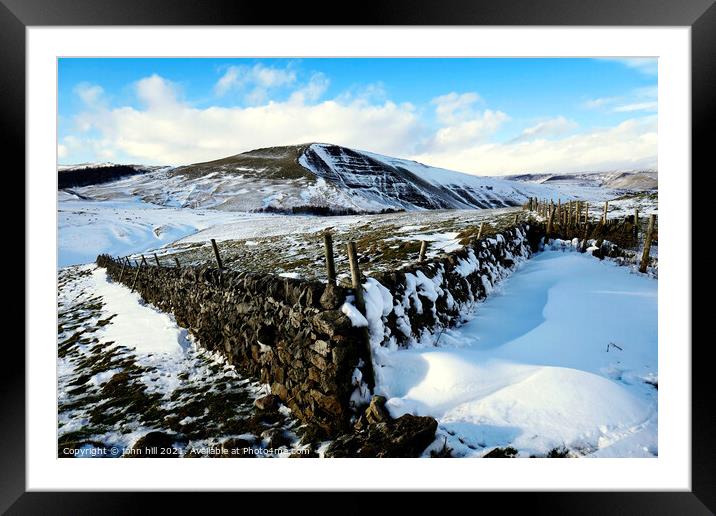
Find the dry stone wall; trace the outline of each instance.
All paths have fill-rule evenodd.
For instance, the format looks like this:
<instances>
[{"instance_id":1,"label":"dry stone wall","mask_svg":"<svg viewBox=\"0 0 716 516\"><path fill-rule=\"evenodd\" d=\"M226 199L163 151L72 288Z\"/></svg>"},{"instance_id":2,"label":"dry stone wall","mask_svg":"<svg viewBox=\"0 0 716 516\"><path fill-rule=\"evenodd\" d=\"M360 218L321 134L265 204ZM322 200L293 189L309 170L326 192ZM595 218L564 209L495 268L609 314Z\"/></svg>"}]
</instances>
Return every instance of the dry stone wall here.
<instances>
[{"instance_id":1,"label":"dry stone wall","mask_svg":"<svg viewBox=\"0 0 716 516\"><path fill-rule=\"evenodd\" d=\"M377 345L385 347L411 347L415 345L435 345L438 341L442 330L460 324L476 305L492 291L496 283L510 274L518 263L527 259L538 247L542 233L539 228L522 223L494 236L482 238L458 250L424 262L408 266L398 271L374 275L368 282L366 297L367 301L367 314L373 348Z\"/></svg>"},{"instance_id":2,"label":"dry stone wall","mask_svg":"<svg viewBox=\"0 0 716 516\"><path fill-rule=\"evenodd\" d=\"M356 365L370 360L361 328L353 327L350 319L339 310L348 292L341 287L269 275L246 274L207 267L198 268L142 267L137 274L137 268L125 266L110 256L102 255L97 258L97 265L106 268L109 277L135 289L147 301L163 311L173 314L178 324L188 329L204 348L221 354L240 371L270 385L272 391L300 419L311 424L326 435L335 435L348 430L353 413L350 402Z\"/></svg>"},{"instance_id":3,"label":"dry stone wall","mask_svg":"<svg viewBox=\"0 0 716 516\"><path fill-rule=\"evenodd\" d=\"M175 317L178 324L188 329L202 347L222 355L241 372L271 386L271 390L298 418L315 427L328 437L351 431L356 406L370 401L368 364L376 365L365 341L365 333L341 309L352 298L350 289L318 282L268 275L250 274L207 267L130 267L107 255L97 257L97 264L106 269L110 278L136 290L144 300ZM417 343L438 344L441 329L458 325L477 303L489 294L495 283L509 274L516 264L536 250L543 232L536 226L521 224L493 237L484 238L452 253L390 273L379 274L365 280L366 314L372 348L379 346L408 347Z\"/></svg>"}]
</instances>

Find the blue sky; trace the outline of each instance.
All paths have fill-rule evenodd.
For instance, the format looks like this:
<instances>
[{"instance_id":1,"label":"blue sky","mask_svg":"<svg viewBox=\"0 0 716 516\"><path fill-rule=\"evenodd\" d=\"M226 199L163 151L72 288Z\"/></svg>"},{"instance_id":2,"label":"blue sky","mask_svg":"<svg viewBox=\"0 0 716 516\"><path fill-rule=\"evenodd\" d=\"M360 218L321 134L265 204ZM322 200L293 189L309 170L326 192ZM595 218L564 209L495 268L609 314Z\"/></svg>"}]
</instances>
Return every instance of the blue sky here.
<instances>
[{"instance_id":1,"label":"blue sky","mask_svg":"<svg viewBox=\"0 0 716 516\"><path fill-rule=\"evenodd\" d=\"M179 164L214 159L260 147L322 141L418 160L433 165L481 174L499 174L529 171L569 171L607 169L656 168L656 59L485 58L469 59L109 59L62 58L58 64L59 163L106 161L157 164Z\"/></svg>"}]
</instances>

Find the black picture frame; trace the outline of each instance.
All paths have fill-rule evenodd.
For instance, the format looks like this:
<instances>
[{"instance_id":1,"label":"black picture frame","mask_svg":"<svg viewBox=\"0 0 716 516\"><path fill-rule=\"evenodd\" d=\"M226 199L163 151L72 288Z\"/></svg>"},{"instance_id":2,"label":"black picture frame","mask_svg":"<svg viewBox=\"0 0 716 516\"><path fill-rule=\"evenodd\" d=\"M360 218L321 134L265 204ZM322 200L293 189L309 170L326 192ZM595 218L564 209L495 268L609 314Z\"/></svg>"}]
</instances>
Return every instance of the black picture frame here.
<instances>
[{"instance_id":1,"label":"black picture frame","mask_svg":"<svg viewBox=\"0 0 716 516\"><path fill-rule=\"evenodd\" d=\"M507 0L483 2L467 0L362 2L353 9L337 3L280 3L217 0L0 0L0 111L2 118L0 136L14 170L25 170L25 30L27 26L83 25L428 25L691 26L692 92L692 171L714 169L709 153L716 141L714 114L716 103L716 7L713 0L606 0L587 2L576 0ZM160 496L162 510L184 512L206 506L206 498L225 504L225 495L188 493L129 493L25 492L25 350L8 341L0 363L2 368L2 423L0 427L2 478L0 485L0 510L13 514L92 514L143 512ZM692 492L668 492L510 493L507 508L523 505L526 510L538 513L710 514L716 511L716 453L711 381L711 366L707 356L713 339L692 340ZM373 510L363 494L351 493L340 503L353 513ZM489 507L497 494L479 493L480 507ZM335 505L310 505L312 511L336 512ZM292 504L302 505L303 495L289 494ZM411 496L412 503L425 504L426 494ZM695 322L704 306L692 303ZM271 503L289 503L273 495ZM18 190L27 193L17 174ZM691 211L696 199L684 211Z\"/></svg>"}]
</instances>

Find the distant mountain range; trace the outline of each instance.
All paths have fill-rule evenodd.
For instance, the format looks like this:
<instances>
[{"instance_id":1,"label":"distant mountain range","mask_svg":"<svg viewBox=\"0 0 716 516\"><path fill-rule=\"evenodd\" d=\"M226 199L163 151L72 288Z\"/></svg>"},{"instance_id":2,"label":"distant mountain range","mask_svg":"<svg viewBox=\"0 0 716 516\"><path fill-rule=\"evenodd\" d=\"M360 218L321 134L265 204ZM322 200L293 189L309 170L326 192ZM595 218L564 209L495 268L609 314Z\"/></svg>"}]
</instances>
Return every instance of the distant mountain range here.
<instances>
[{"instance_id":1,"label":"distant mountain range","mask_svg":"<svg viewBox=\"0 0 716 516\"><path fill-rule=\"evenodd\" d=\"M560 185L576 181L579 185L627 189L646 184L649 173L623 173L567 175L540 175L530 174L500 178L472 175L425 165L417 162L329 144L315 143L303 145L263 148L213 161L178 167L145 167L140 165L88 164L58 169L58 176L82 181L77 185L61 178L60 188L76 187L70 194L93 199L114 199L132 196L154 204L178 207L209 208L233 211L248 211L339 214L346 213L370 213L399 210L488 208L522 205L529 197L570 197ZM97 180L92 184L93 175Z\"/></svg>"},{"instance_id":2,"label":"distant mountain range","mask_svg":"<svg viewBox=\"0 0 716 516\"><path fill-rule=\"evenodd\" d=\"M590 172L567 174L551 174L547 173L537 174L525 174L505 176L505 178L510 180L534 183L553 186L583 186L603 188L618 190L653 190L658 188L658 172L651 170L644 171L622 171L600 172Z\"/></svg>"}]
</instances>

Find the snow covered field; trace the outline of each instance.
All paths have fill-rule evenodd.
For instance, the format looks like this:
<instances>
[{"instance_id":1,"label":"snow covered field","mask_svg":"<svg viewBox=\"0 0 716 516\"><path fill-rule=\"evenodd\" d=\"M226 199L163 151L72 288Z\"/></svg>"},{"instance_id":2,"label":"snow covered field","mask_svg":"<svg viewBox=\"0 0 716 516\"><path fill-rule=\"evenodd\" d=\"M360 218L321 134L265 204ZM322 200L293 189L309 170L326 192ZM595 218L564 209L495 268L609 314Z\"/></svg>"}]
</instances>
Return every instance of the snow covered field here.
<instances>
[{"instance_id":1,"label":"snow covered field","mask_svg":"<svg viewBox=\"0 0 716 516\"><path fill-rule=\"evenodd\" d=\"M423 348L381 352L375 359L380 370L377 392L386 396L392 416L408 413L436 416L439 423L438 438L431 449L440 449L445 442L455 456L482 456L497 448L514 448L520 456L544 456L551 453L596 457L652 457L658 455L657 426L657 280L577 252L548 250L527 261L478 307L475 317L462 327L443 333L439 348Z\"/></svg>"},{"instance_id":2,"label":"snow covered field","mask_svg":"<svg viewBox=\"0 0 716 516\"><path fill-rule=\"evenodd\" d=\"M104 270L91 265L63 268L60 273L58 347L58 456L92 456L117 457L125 453L141 438L151 432L160 432L182 456L204 456L226 447L254 450L256 456L279 456L290 453L299 439L295 432L297 423L283 407L276 413L257 413L253 405L255 399L267 393L266 387L241 376L220 357L204 351L172 317L143 302L138 294L108 279Z\"/></svg>"},{"instance_id":3,"label":"snow covered field","mask_svg":"<svg viewBox=\"0 0 716 516\"><path fill-rule=\"evenodd\" d=\"M81 199L66 192L60 192L58 204L58 267L93 262L99 254L125 255L158 248L200 230L220 223L242 218L242 214L237 213L164 207L147 203L133 197L119 200L93 200Z\"/></svg>"},{"instance_id":4,"label":"snow covered field","mask_svg":"<svg viewBox=\"0 0 716 516\"><path fill-rule=\"evenodd\" d=\"M119 181L108 198L88 198L61 190L58 201L59 411L59 443L95 448L113 444L125 449L152 429L190 437L178 444L185 451L232 441L264 449L272 443L296 444L298 438L289 412L267 425L252 416L253 400L265 391L192 343L172 317L144 304L134 292L108 281L102 270L91 265L74 268L71 264L92 263L100 252L123 256L155 250L160 257L176 253L183 265L214 261L209 239L218 239L226 267L305 278L322 277L324 264L321 230L332 230L339 279L347 277L346 241L357 241L364 274L394 268L416 259L421 240L428 241L428 258L459 248L486 220L489 232L512 224L516 213L527 216L520 208L417 211L375 215L327 216L261 214L152 204L123 189ZM438 437L426 455L446 444L455 456L483 456L496 449L513 449L521 456L569 455L596 457L648 457L657 456L657 280L585 254L551 248L525 263L479 306L471 322L442 334L437 347L381 351L375 362L380 368L377 392L386 396L393 417L409 412L438 418ZM643 194L610 201L610 217L631 215L636 205L644 216L657 210L656 194ZM591 196L590 213L594 218L601 214L599 196ZM237 408L227 419L227 403Z\"/></svg>"}]
</instances>

